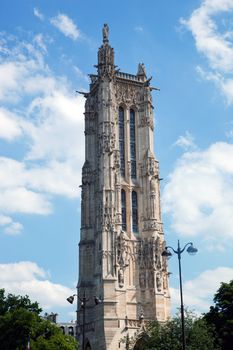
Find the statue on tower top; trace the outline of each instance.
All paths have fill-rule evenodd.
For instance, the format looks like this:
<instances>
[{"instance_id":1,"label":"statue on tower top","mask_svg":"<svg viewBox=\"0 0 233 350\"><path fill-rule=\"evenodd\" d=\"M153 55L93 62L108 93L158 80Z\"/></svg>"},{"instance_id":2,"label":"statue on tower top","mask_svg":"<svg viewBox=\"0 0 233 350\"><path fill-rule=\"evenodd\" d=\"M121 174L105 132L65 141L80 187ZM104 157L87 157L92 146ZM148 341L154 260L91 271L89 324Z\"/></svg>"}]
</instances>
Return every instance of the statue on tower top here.
<instances>
[{"instance_id":1,"label":"statue on tower top","mask_svg":"<svg viewBox=\"0 0 233 350\"><path fill-rule=\"evenodd\" d=\"M108 24L105 23L103 27L102 33L103 35L103 43L108 43L109 41L109 28Z\"/></svg>"}]
</instances>

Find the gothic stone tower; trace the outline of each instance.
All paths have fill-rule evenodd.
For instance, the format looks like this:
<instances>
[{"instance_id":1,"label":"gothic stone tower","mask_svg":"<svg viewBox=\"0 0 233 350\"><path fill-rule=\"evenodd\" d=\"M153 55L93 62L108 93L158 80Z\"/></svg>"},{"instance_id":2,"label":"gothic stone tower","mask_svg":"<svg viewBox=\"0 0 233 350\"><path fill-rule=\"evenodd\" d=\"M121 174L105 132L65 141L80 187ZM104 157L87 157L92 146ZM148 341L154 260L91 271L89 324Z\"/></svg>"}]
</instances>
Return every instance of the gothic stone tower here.
<instances>
[{"instance_id":1,"label":"gothic stone tower","mask_svg":"<svg viewBox=\"0 0 233 350\"><path fill-rule=\"evenodd\" d=\"M167 261L161 255L165 245L162 222L161 223L159 166L153 152L153 110L150 81L147 77L144 65L139 63L137 75L123 73L116 69L114 62L114 50L109 44L109 26L103 25L103 43L98 52L97 75L90 75L91 81L89 93L85 93L86 100L85 111L85 161L82 171L81 235L79 246L79 273L78 292L80 297L86 295L87 301L85 311L85 349L100 350L113 350L130 348L122 340L126 337L139 337L141 330L147 321L156 319L162 322L168 318L170 301L168 282ZM82 344L83 310L79 304L78 316L80 339ZM94 296L100 297L103 302L95 306Z\"/></svg>"}]
</instances>

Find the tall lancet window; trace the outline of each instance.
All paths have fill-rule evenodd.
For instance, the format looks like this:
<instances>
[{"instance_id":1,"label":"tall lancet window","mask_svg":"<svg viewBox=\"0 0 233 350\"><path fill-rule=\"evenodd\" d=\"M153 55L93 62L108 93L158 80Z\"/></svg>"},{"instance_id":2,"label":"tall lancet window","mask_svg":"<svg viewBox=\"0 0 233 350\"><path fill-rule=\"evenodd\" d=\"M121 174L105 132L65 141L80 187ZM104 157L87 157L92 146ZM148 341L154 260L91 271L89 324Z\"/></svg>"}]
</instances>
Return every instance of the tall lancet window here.
<instances>
[{"instance_id":1,"label":"tall lancet window","mask_svg":"<svg viewBox=\"0 0 233 350\"><path fill-rule=\"evenodd\" d=\"M125 174L125 136L124 115L124 109L121 107L119 107L119 140L120 158L120 168L121 174L124 178Z\"/></svg>"},{"instance_id":2,"label":"tall lancet window","mask_svg":"<svg viewBox=\"0 0 233 350\"><path fill-rule=\"evenodd\" d=\"M130 153L131 171L131 178L136 178L137 174L136 173L136 142L135 123L135 114L134 110L130 109Z\"/></svg>"},{"instance_id":3,"label":"tall lancet window","mask_svg":"<svg viewBox=\"0 0 233 350\"><path fill-rule=\"evenodd\" d=\"M122 230L126 231L127 227L126 222L126 194L124 190L122 188L121 193L121 204L122 220Z\"/></svg>"},{"instance_id":4,"label":"tall lancet window","mask_svg":"<svg viewBox=\"0 0 233 350\"><path fill-rule=\"evenodd\" d=\"M138 232L138 204L137 193L136 191L132 191L132 226L133 232Z\"/></svg>"}]
</instances>

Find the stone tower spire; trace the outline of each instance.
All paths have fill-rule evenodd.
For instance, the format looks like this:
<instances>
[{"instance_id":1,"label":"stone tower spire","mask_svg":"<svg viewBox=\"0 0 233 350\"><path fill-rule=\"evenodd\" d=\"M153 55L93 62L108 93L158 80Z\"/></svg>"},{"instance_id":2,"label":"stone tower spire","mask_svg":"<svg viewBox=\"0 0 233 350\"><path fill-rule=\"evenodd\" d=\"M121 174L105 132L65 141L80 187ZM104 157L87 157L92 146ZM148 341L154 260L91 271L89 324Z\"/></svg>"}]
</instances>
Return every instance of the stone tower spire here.
<instances>
[{"instance_id":1,"label":"stone tower spire","mask_svg":"<svg viewBox=\"0 0 233 350\"><path fill-rule=\"evenodd\" d=\"M162 322L168 318L170 313L170 301L166 258L160 256L165 245L160 205L159 165L154 155L153 146L153 135L154 129L153 110L150 81L147 77L144 64L139 64L137 75L120 72L114 65L114 50L109 44L109 27L105 24L103 28L103 43L98 52L97 74L91 74L90 92L86 94L85 117L85 161L82 171L81 232L79 247L79 273L78 292L81 298L84 294L88 300L85 310L85 348L95 350L108 350L125 349L124 337L134 336L135 344L142 328L147 321L156 319ZM81 336L83 328L83 310L79 304L78 316ZM101 298L103 302L95 306L94 296Z\"/></svg>"},{"instance_id":2,"label":"stone tower spire","mask_svg":"<svg viewBox=\"0 0 233 350\"><path fill-rule=\"evenodd\" d=\"M114 62L114 50L109 44L109 28L107 24L104 24L103 31L102 29L103 39L103 45L99 48L98 55L98 66L97 64L98 71L98 75L101 77L108 76L109 78L113 76L114 74L115 69Z\"/></svg>"}]
</instances>

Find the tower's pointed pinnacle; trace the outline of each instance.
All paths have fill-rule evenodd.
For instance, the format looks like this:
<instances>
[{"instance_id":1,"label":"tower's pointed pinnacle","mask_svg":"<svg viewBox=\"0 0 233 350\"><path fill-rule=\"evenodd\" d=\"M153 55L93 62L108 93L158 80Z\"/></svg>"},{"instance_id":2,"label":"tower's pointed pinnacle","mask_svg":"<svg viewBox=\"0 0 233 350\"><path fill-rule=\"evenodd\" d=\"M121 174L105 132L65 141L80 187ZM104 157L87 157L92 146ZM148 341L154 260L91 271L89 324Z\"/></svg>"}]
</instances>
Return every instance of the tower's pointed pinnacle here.
<instances>
[{"instance_id":1,"label":"tower's pointed pinnacle","mask_svg":"<svg viewBox=\"0 0 233 350\"><path fill-rule=\"evenodd\" d=\"M98 71L98 75L102 77L106 76L104 77L112 78L115 72L114 57L114 50L109 44L109 28L107 24L104 24L102 31L103 39L103 43L99 49L98 54L98 66L97 64Z\"/></svg>"}]
</instances>

